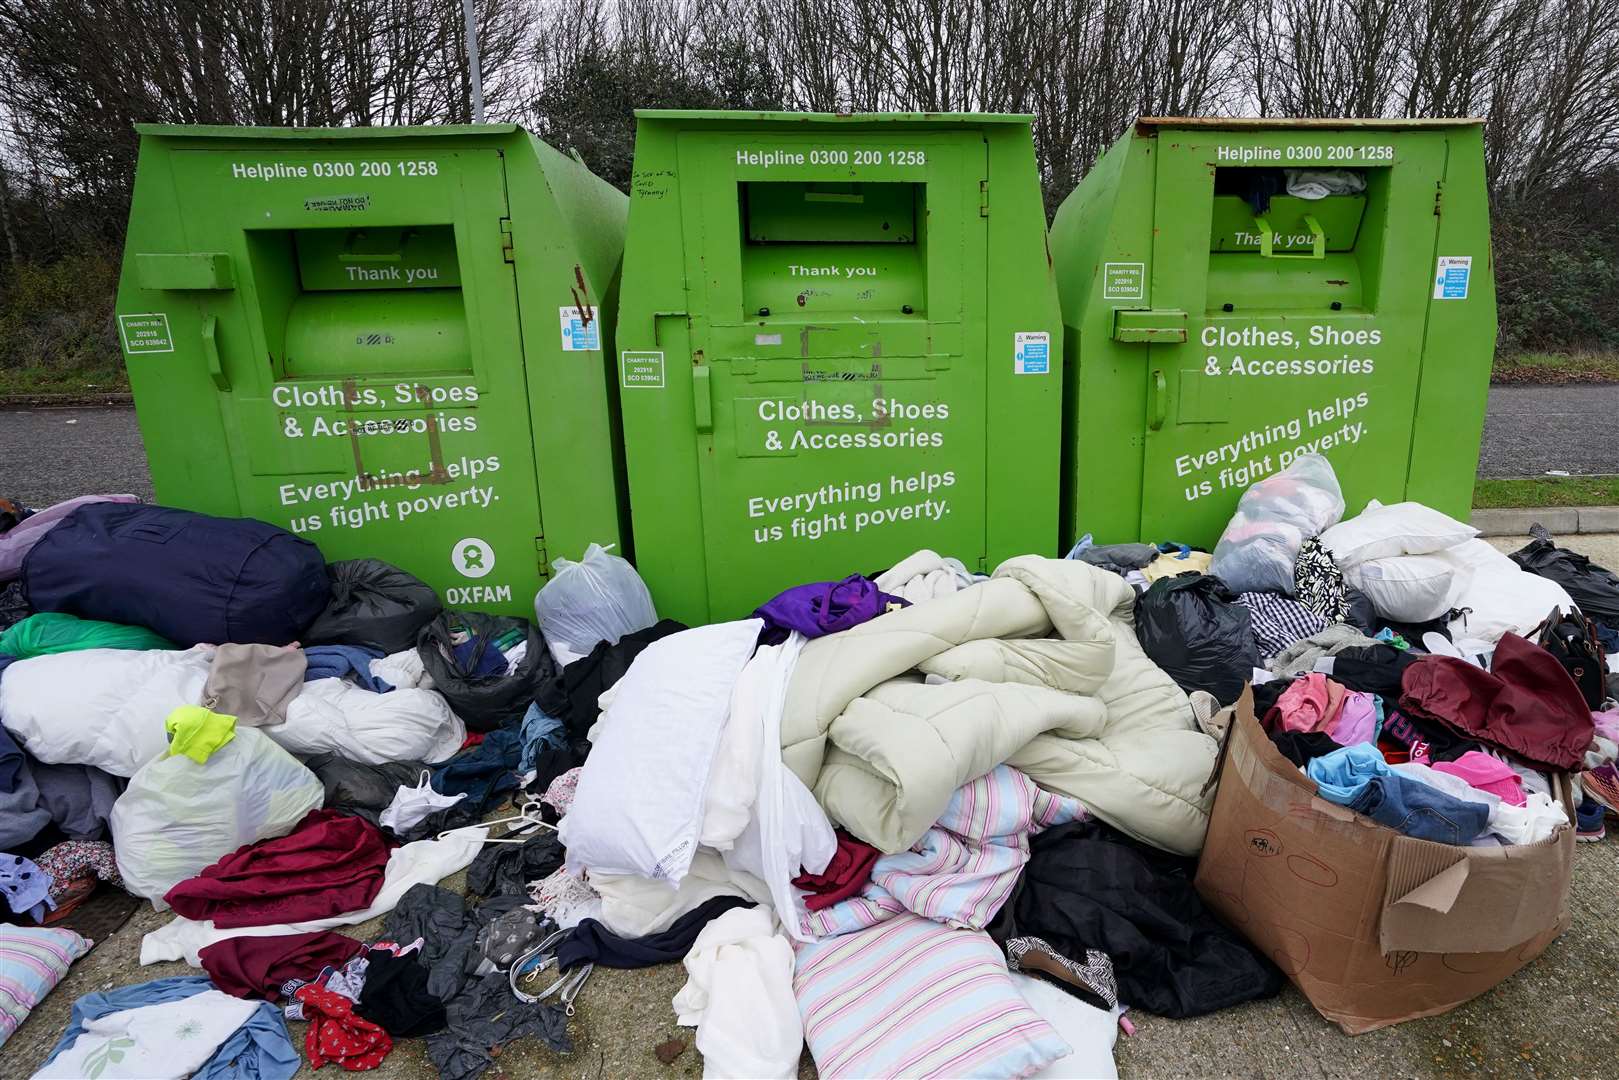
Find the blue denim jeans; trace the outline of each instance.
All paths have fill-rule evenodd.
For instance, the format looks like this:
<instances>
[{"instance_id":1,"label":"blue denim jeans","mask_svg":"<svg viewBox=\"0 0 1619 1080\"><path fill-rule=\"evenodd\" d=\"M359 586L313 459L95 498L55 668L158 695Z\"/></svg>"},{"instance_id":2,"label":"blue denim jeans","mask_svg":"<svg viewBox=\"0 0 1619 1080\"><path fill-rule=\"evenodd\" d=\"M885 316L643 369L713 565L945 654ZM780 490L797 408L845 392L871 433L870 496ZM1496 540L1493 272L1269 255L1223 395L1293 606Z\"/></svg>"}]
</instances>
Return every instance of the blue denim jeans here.
<instances>
[{"instance_id":1,"label":"blue denim jeans","mask_svg":"<svg viewBox=\"0 0 1619 1080\"><path fill-rule=\"evenodd\" d=\"M1427 784L1396 774L1372 777L1347 805L1351 809L1381 824L1416 838L1456 845L1468 844L1486 829L1490 808L1484 803L1461 800Z\"/></svg>"}]
</instances>

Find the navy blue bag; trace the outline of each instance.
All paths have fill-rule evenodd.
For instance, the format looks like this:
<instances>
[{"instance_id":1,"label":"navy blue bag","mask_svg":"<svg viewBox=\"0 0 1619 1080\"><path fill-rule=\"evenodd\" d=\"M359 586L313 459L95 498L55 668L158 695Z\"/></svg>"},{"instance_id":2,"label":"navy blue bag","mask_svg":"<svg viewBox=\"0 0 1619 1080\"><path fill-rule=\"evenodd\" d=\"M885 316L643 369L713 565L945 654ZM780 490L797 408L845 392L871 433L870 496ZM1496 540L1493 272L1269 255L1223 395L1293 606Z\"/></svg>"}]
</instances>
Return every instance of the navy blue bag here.
<instances>
[{"instance_id":1,"label":"navy blue bag","mask_svg":"<svg viewBox=\"0 0 1619 1080\"><path fill-rule=\"evenodd\" d=\"M219 518L183 510L139 504L100 503L81 506L49 531L27 555L21 569L25 594L34 609L146 627L184 646L201 642L281 645L296 641L329 603L330 585L324 557L313 544L273 525L247 518Z\"/></svg>"}]
</instances>

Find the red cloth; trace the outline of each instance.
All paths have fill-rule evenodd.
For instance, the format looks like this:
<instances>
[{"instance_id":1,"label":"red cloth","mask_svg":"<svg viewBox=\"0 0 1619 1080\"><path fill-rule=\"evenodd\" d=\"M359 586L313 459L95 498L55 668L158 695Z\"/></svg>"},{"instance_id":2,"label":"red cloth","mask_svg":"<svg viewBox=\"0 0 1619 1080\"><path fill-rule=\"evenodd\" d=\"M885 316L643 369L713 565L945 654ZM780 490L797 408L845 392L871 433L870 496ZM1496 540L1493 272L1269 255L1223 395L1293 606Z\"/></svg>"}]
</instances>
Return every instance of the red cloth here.
<instances>
[{"instance_id":1,"label":"red cloth","mask_svg":"<svg viewBox=\"0 0 1619 1080\"><path fill-rule=\"evenodd\" d=\"M201 949L198 954L200 964L218 989L241 998L260 998L274 1002L280 999L280 988L289 979L313 980L326 966L340 968L364 948L364 943L337 933L321 931L301 934L275 936L240 936L216 942Z\"/></svg>"},{"instance_id":2,"label":"red cloth","mask_svg":"<svg viewBox=\"0 0 1619 1080\"><path fill-rule=\"evenodd\" d=\"M1513 633L1505 633L1497 644L1488 673L1458 658L1426 657L1410 665L1402 675L1401 709L1415 716L1437 721L1462 734L1492 743L1533 762L1559 769L1579 768L1595 731L1591 712L1572 677L1549 652Z\"/></svg>"},{"instance_id":3,"label":"red cloth","mask_svg":"<svg viewBox=\"0 0 1619 1080\"><path fill-rule=\"evenodd\" d=\"M810 893L805 899L805 907L811 911L821 910L858 893L870 878L874 864L880 854L878 850L856 839L840 829L835 832L837 849L822 874L803 874L793 880L792 884Z\"/></svg>"},{"instance_id":4,"label":"red cloth","mask_svg":"<svg viewBox=\"0 0 1619 1080\"><path fill-rule=\"evenodd\" d=\"M1391 764L1407 763L1411 761L1410 749L1386 734L1378 737L1377 748L1382 754L1387 763Z\"/></svg>"},{"instance_id":5,"label":"red cloth","mask_svg":"<svg viewBox=\"0 0 1619 1080\"><path fill-rule=\"evenodd\" d=\"M309 1023L305 1038L305 1051L312 1068L317 1070L329 1063L335 1063L350 1071L361 1071L377 1068L393 1047L391 1037L379 1026L353 1014L353 1001L314 984L308 984L295 991L294 997L303 1003L304 1014Z\"/></svg>"},{"instance_id":6,"label":"red cloth","mask_svg":"<svg viewBox=\"0 0 1619 1080\"><path fill-rule=\"evenodd\" d=\"M199 875L176 884L164 897L179 915L196 920L212 920L219 929L297 922L368 908L381 888L390 848L379 828L362 818L322 809L311 811L289 835L244 846L203 870Z\"/></svg>"}]
</instances>

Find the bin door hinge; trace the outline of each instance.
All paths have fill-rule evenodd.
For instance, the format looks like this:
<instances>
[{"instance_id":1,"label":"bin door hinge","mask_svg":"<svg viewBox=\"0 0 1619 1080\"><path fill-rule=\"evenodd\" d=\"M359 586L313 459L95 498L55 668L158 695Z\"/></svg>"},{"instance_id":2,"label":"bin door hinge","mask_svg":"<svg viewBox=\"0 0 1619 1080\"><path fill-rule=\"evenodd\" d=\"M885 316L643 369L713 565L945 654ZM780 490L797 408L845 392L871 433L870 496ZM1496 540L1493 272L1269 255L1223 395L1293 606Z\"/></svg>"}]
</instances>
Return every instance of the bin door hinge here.
<instances>
[{"instance_id":1,"label":"bin door hinge","mask_svg":"<svg viewBox=\"0 0 1619 1080\"><path fill-rule=\"evenodd\" d=\"M1436 181L1436 189L1433 216L1438 217L1442 215L1442 207L1443 185L1442 181Z\"/></svg>"},{"instance_id":2,"label":"bin door hinge","mask_svg":"<svg viewBox=\"0 0 1619 1080\"><path fill-rule=\"evenodd\" d=\"M984 179L980 181L980 201L979 212L981 217L989 217L989 207L988 180Z\"/></svg>"},{"instance_id":3,"label":"bin door hinge","mask_svg":"<svg viewBox=\"0 0 1619 1080\"><path fill-rule=\"evenodd\" d=\"M507 263L514 263L514 257L511 218L502 216L499 223L502 239L503 260Z\"/></svg>"},{"instance_id":4,"label":"bin door hinge","mask_svg":"<svg viewBox=\"0 0 1619 1080\"><path fill-rule=\"evenodd\" d=\"M539 574L542 580L548 580L551 576L550 562L545 537L538 534L535 538L536 557L538 562Z\"/></svg>"}]
</instances>

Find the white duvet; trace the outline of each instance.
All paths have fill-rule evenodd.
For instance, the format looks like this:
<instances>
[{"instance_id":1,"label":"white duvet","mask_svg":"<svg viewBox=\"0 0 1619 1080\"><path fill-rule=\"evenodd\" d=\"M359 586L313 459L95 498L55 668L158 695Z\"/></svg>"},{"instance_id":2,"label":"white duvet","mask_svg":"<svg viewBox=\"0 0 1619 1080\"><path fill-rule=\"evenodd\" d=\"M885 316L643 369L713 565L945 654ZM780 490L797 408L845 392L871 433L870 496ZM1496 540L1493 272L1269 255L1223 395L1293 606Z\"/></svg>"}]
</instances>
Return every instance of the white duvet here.
<instances>
[{"instance_id":1,"label":"white duvet","mask_svg":"<svg viewBox=\"0 0 1619 1080\"><path fill-rule=\"evenodd\" d=\"M0 682L0 722L29 753L44 763L90 765L126 779L168 749L164 721L177 706L200 703L212 660L212 649L199 647L184 651L92 649L20 660L9 666Z\"/></svg>"},{"instance_id":2,"label":"white duvet","mask_svg":"<svg viewBox=\"0 0 1619 1080\"><path fill-rule=\"evenodd\" d=\"M13 662L0 680L0 723L33 756L47 764L87 764L126 778L168 750L164 722L176 706L200 704L214 654L212 648L201 646L186 651L97 649L42 656ZM286 722L258 729L291 753L307 756L329 750L366 765L401 760L440 761L454 754L466 738L466 729L437 691L403 688L379 695L341 678L307 682L288 705Z\"/></svg>"}]
</instances>

